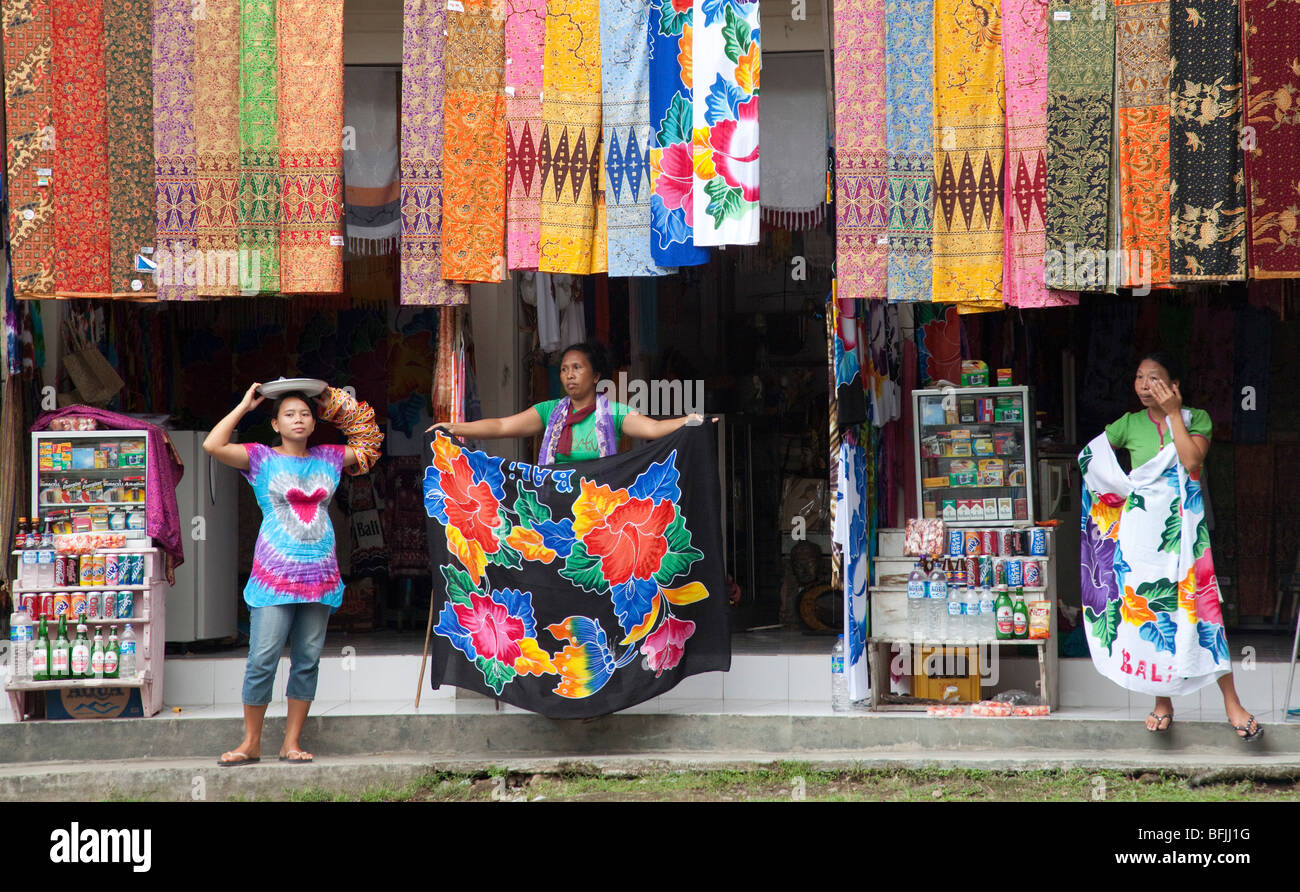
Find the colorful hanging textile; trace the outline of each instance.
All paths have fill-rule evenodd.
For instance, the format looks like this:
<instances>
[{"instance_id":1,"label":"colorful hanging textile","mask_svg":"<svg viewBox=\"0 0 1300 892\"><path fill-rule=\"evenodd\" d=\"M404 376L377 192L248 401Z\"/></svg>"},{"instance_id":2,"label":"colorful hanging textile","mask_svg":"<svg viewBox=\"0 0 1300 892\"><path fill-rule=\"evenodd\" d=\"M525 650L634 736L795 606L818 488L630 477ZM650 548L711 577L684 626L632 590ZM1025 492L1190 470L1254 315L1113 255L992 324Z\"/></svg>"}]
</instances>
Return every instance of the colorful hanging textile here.
<instances>
[{"instance_id":1,"label":"colorful hanging textile","mask_svg":"<svg viewBox=\"0 0 1300 892\"><path fill-rule=\"evenodd\" d=\"M838 331L836 291L838 282L832 278L831 291L826 298L825 313L829 397L828 404L828 465L830 489L828 504L828 522L833 531L836 527L838 515L837 507L843 487L839 470L841 446L843 440L840 427L837 397L840 371L838 359L842 348L837 349ZM842 578L842 551L832 537L830 551L831 585L840 586Z\"/></svg>"},{"instance_id":2,"label":"colorful hanging textile","mask_svg":"<svg viewBox=\"0 0 1300 892\"><path fill-rule=\"evenodd\" d=\"M505 67L504 0L467 0L448 9L446 23L443 165L442 278L461 281L498 282L505 278L505 198L506 142L504 76Z\"/></svg>"},{"instance_id":3,"label":"colorful hanging textile","mask_svg":"<svg viewBox=\"0 0 1300 892\"><path fill-rule=\"evenodd\" d=\"M1007 143L1004 220L1004 300L1008 306L1039 307L1078 304L1077 293L1048 290L1044 279L1047 115L1047 6L1039 0L1004 0L1004 61L1006 73L1006 121Z\"/></svg>"},{"instance_id":4,"label":"colorful hanging textile","mask_svg":"<svg viewBox=\"0 0 1300 892\"><path fill-rule=\"evenodd\" d=\"M667 274L669 270L654 264L651 254L651 222L649 168L650 135L649 114L649 44L647 38L650 0L600 0L600 21L602 56L602 118L604 155L604 185L608 249L608 275L613 276L650 276Z\"/></svg>"},{"instance_id":5,"label":"colorful hanging textile","mask_svg":"<svg viewBox=\"0 0 1300 892\"><path fill-rule=\"evenodd\" d=\"M340 293L343 289L343 203L341 135L344 127L343 0L278 0L278 133L281 204L279 222L279 290L283 293Z\"/></svg>"},{"instance_id":6,"label":"colorful hanging textile","mask_svg":"<svg viewBox=\"0 0 1300 892\"><path fill-rule=\"evenodd\" d=\"M240 270L240 291L245 294L274 293L280 291L280 168L278 139L277 26L275 0L240 0L239 159L238 243L240 254L250 259Z\"/></svg>"},{"instance_id":7,"label":"colorful hanging textile","mask_svg":"<svg viewBox=\"0 0 1300 892\"><path fill-rule=\"evenodd\" d=\"M664 267L679 267L703 264L709 259L707 250L696 246L693 238L695 221L692 193L693 176L692 21L693 0L651 0L649 22L651 46L650 67L650 120L653 137L650 158L652 233L651 255L654 263Z\"/></svg>"},{"instance_id":8,"label":"colorful hanging textile","mask_svg":"<svg viewBox=\"0 0 1300 892\"><path fill-rule=\"evenodd\" d=\"M759 94L761 62L759 0L705 0L692 8L692 77L694 144L694 178L692 186L696 245L754 244L758 243L760 186L759 167Z\"/></svg>"},{"instance_id":9,"label":"colorful hanging textile","mask_svg":"<svg viewBox=\"0 0 1300 892\"><path fill-rule=\"evenodd\" d=\"M838 423L844 428L863 424L867 419L867 404L862 373L865 344L869 331L864 331L859 316L862 305L857 298L840 298L836 296L831 300L832 324L832 365ZM833 284L833 294L838 294L838 278Z\"/></svg>"},{"instance_id":10,"label":"colorful hanging textile","mask_svg":"<svg viewBox=\"0 0 1300 892\"><path fill-rule=\"evenodd\" d=\"M883 0L837 0L834 9L835 54L836 188L836 272L843 298L886 298L888 290L888 192L885 108L886 75L884 53L885 28Z\"/></svg>"},{"instance_id":11,"label":"colorful hanging textile","mask_svg":"<svg viewBox=\"0 0 1300 892\"><path fill-rule=\"evenodd\" d=\"M36 172L54 168L53 10L51 0L3 0L3 37L5 76L5 128L11 269L16 297L23 298L54 293L54 194L47 177Z\"/></svg>"},{"instance_id":12,"label":"colorful hanging textile","mask_svg":"<svg viewBox=\"0 0 1300 892\"><path fill-rule=\"evenodd\" d=\"M542 101L544 125L541 147L542 191L539 271L585 274L606 271L605 216L601 191L601 62L598 0L561 0L548 4Z\"/></svg>"},{"instance_id":13,"label":"colorful hanging textile","mask_svg":"<svg viewBox=\"0 0 1300 892\"><path fill-rule=\"evenodd\" d=\"M109 290L111 249L106 104L104 2L79 2L75 0L53 0L53 26L54 127L55 139L54 168L51 183L54 194L54 293L70 296L103 296Z\"/></svg>"},{"instance_id":14,"label":"colorful hanging textile","mask_svg":"<svg viewBox=\"0 0 1300 892\"><path fill-rule=\"evenodd\" d=\"M1005 148L1001 0L938 0L935 7L934 138L937 186L933 244L933 300L958 303L960 313L1002 309L1003 218L1002 199Z\"/></svg>"},{"instance_id":15,"label":"colorful hanging textile","mask_svg":"<svg viewBox=\"0 0 1300 892\"><path fill-rule=\"evenodd\" d=\"M917 347L917 361L920 379L927 387L939 381L960 383L961 363L962 325L956 306L934 305L915 309L915 336Z\"/></svg>"},{"instance_id":16,"label":"colorful hanging textile","mask_svg":"<svg viewBox=\"0 0 1300 892\"><path fill-rule=\"evenodd\" d=\"M196 264L197 291L200 298L234 295L240 290L239 235L241 113L240 108L240 0L206 0L205 15L195 21L194 84L194 135L196 147L198 204L196 225L198 260ZM252 262L247 254L242 258L244 271L251 269Z\"/></svg>"},{"instance_id":17,"label":"colorful hanging textile","mask_svg":"<svg viewBox=\"0 0 1300 892\"><path fill-rule=\"evenodd\" d=\"M1172 68L1170 83L1170 252L1172 281L1244 280L1246 270L1246 197L1242 151L1242 107L1239 11L1237 0L1206 3L1199 0L1171 0L1169 13Z\"/></svg>"},{"instance_id":18,"label":"colorful hanging textile","mask_svg":"<svg viewBox=\"0 0 1300 892\"><path fill-rule=\"evenodd\" d=\"M186 265L196 257L198 196L196 172L197 152L194 127L195 107L194 81L196 25L192 0L156 0L154 8L153 45L153 121L156 209L156 248L152 259L156 265L155 281L159 300L192 300L198 297L195 276L185 277Z\"/></svg>"},{"instance_id":19,"label":"colorful hanging textile","mask_svg":"<svg viewBox=\"0 0 1300 892\"><path fill-rule=\"evenodd\" d=\"M428 440L424 492L431 566L435 583L431 684L453 684L556 719L605 715L663 694L689 675L730 668L730 648L714 442L704 428L685 428L629 452L575 464L543 467L494 457L441 434Z\"/></svg>"},{"instance_id":20,"label":"colorful hanging textile","mask_svg":"<svg viewBox=\"0 0 1300 892\"><path fill-rule=\"evenodd\" d=\"M147 258L156 241L156 210L152 87L152 0L106 0L105 9L107 102L105 107L108 147L110 236L108 293L118 295L150 295L157 290L150 276L137 269L136 257Z\"/></svg>"},{"instance_id":21,"label":"colorful hanging textile","mask_svg":"<svg viewBox=\"0 0 1300 892\"><path fill-rule=\"evenodd\" d=\"M770 120L783 122L781 128L770 128L764 135L763 160L763 189L760 215L762 224L790 231L800 231L821 227L825 222L827 184L825 167L809 160L824 156L827 143L827 91L825 64L820 54L773 54L763 62L767 84L763 97L764 114Z\"/></svg>"},{"instance_id":22,"label":"colorful hanging textile","mask_svg":"<svg viewBox=\"0 0 1300 892\"><path fill-rule=\"evenodd\" d=\"M887 98L886 135L888 182L888 299L892 301L929 301L931 297L931 250L934 176L933 131L934 6L932 0L900 0L886 5L886 45L892 49L885 57Z\"/></svg>"},{"instance_id":23,"label":"colorful hanging textile","mask_svg":"<svg viewBox=\"0 0 1300 892\"><path fill-rule=\"evenodd\" d=\"M1274 0L1242 0L1244 23L1243 51L1245 58L1246 88L1245 172L1249 193L1249 258L1251 278L1300 278L1300 215L1296 210L1300 197L1300 169L1295 161L1300 157L1300 72L1296 72L1297 3Z\"/></svg>"},{"instance_id":24,"label":"colorful hanging textile","mask_svg":"<svg viewBox=\"0 0 1300 892\"><path fill-rule=\"evenodd\" d=\"M1078 457L1083 476L1081 582L1084 626L1094 664L1100 673L1128 690L1160 696L1184 695L1207 685L1231 669L1200 482L1191 478L1179 460L1174 443L1167 444L1156 457L1125 475L1105 432L1094 438Z\"/></svg>"},{"instance_id":25,"label":"colorful hanging textile","mask_svg":"<svg viewBox=\"0 0 1300 892\"><path fill-rule=\"evenodd\" d=\"M541 94L543 79L546 5L545 0L506 0L509 9L505 24L505 50L507 62L505 72L507 146L506 169L508 194L507 207L507 264L510 269L536 269L538 262L541 194L540 143L542 124Z\"/></svg>"},{"instance_id":26,"label":"colorful hanging textile","mask_svg":"<svg viewBox=\"0 0 1300 892\"><path fill-rule=\"evenodd\" d=\"M1119 170L1120 190L1121 245L1119 285L1123 287L1148 287L1169 283L1169 179L1170 85L1169 0L1115 0Z\"/></svg>"},{"instance_id":27,"label":"colorful hanging textile","mask_svg":"<svg viewBox=\"0 0 1300 892\"><path fill-rule=\"evenodd\" d=\"M1046 234L1045 277L1048 288L1071 290L1102 290L1106 283L1106 253L1112 242L1110 233L1115 29L1112 0L1049 0L1046 184ZM1091 14L1105 7L1104 19Z\"/></svg>"},{"instance_id":28,"label":"colorful hanging textile","mask_svg":"<svg viewBox=\"0 0 1300 892\"><path fill-rule=\"evenodd\" d=\"M834 517L833 540L842 553L843 565L845 671L850 702L865 699L869 694L869 678L865 651L867 628L869 561L867 536L869 491L867 451L860 445L847 439L839 445L838 475L835 499L838 503Z\"/></svg>"},{"instance_id":29,"label":"colorful hanging textile","mask_svg":"<svg viewBox=\"0 0 1300 892\"><path fill-rule=\"evenodd\" d=\"M404 0L401 108L401 279L400 302L405 305L456 305L468 303L468 289L463 285L441 279L442 158L443 116L443 54L445 39L445 8L441 0Z\"/></svg>"},{"instance_id":30,"label":"colorful hanging textile","mask_svg":"<svg viewBox=\"0 0 1300 892\"><path fill-rule=\"evenodd\" d=\"M354 66L345 69L345 120L349 122L344 132L344 206L349 262L356 262L357 258L397 253L400 236L400 176L398 146L398 71L391 69Z\"/></svg>"}]
</instances>

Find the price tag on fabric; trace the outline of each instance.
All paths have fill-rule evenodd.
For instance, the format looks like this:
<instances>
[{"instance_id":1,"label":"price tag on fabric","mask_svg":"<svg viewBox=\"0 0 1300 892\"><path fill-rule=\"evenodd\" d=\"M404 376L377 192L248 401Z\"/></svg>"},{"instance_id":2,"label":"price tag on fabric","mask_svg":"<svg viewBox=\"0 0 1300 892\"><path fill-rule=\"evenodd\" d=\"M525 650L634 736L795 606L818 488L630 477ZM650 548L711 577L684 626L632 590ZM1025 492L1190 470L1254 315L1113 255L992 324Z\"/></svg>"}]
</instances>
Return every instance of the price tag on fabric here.
<instances>
[{"instance_id":1,"label":"price tag on fabric","mask_svg":"<svg viewBox=\"0 0 1300 892\"><path fill-rule=\"evenodd\" d=\"M31 221L35 216L35 212L30 208L28 208L23 211L23 219Z\"/></svg>"},{"instance_id":2,"label":"price tag on fabric","mask_svg":"<svg viewBox=\"0 0 1300 892\"><path fill-rule=\"evenodd\" d=\"M889 239L888 235L878 235L876 239L876 245L889 245Z\"/></svg>"},{"instance_id":3,"label":"price tag on fabric","mask_svg":"<svg viewBox=\"0 0 1300 892\"><path fill-rule=\"evenodd\" d=\"M38 177L51 177L53 173L52 168L38 168L34 171Z\"/></svg>"},{"instance_id":4,"label":"price tag on fabric","mask_svg":"<svg viewBox=\"0 0 1300 892\"><path fill-rule=\"evenodd\" d=\"M1053 13L1053 17L1055 21L1071 21L1071 12L1068 10L1058 10Z\"/></svg>"},{"instance_id":5,"label":"price tag on fabric","mask_svg":"<svg viewBox=\"0 0 1300 892\"><path fill-rule=\"evenodd\" d=\"M515 87L511 85L506 85L504 89L507 96L515 96Z\"/></svg>"},{"instance_id":6,"label":"price tag on fabric","mask_svg":"<svg viewBox=\"0 0 1300 892\"><path fill-rule=\"evenodd\" d=\"M332 234L330 237L330 247L341 247L345 245L345 239L342 235Z\"/></svg>"},{"instance_id":7,"label":"price tag on fabric","mask_svg":"<svg viewBox=\"0 0 1300 892\"><path fill-rule=\"evenodd\" d=\"M459 0L448 0L446 9L458 12L464 12L464 4Z\"/></svg>"}]
</instances>

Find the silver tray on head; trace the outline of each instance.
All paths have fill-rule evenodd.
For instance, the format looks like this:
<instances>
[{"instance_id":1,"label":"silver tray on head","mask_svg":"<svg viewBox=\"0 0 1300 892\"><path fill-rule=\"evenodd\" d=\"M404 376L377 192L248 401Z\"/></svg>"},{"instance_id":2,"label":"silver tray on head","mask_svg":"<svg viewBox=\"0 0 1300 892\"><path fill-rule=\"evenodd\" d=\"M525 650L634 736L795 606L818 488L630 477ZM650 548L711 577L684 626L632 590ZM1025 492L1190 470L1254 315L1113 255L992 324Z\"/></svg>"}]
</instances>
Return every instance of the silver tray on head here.
<instances>
[{"instance_id":1,"label":"silver tray on head","mask_svg":"<svg viewBox=\"0 0 1300 892\"><path fill-rule=\"evenodd\" d=\"M301 393L309 397L316 397L325 390L328 383L320 379L304 378L281 378L277 380L261 384L258 390L259 394L273 400L290 393Z\"/></svg>"}]
</instances>

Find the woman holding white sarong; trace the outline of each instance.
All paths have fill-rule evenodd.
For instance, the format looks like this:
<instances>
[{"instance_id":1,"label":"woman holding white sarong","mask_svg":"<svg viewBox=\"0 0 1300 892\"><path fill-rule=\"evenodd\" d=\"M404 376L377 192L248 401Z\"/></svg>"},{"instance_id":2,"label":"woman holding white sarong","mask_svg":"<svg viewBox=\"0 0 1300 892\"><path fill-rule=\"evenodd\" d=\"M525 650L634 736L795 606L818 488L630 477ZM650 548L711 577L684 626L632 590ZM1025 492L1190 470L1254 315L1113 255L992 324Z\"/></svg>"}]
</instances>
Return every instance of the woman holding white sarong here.
<instances>
[{"instance_id":1,"label":"woman holding white sarong","mask_svg":"<svg viewBox=\"0 0 1300 892\"><path fill-rule=\"evenodd\" d=\"M1167 732L1173 721L1172 697L1189 694L1217 679L1229 722L1240 739L1256 740L1264 729L1242 705L1235 690L1222 619L1199 475L1210 446L1211 425L1205 412L1183 407L1178 373L1171 358L1157 353L1142 358L1133 385L1144 409L1119 418L1085 447L1078 460L1083 474L1081 577L1085 627L1094 663L1102 674L1127 689L1156 695L1155 707L1145 721L1152 732ZM1116 458L1115 449L1128 449L1133 470L1126 475Z\"/></svg>"}]
</instances>

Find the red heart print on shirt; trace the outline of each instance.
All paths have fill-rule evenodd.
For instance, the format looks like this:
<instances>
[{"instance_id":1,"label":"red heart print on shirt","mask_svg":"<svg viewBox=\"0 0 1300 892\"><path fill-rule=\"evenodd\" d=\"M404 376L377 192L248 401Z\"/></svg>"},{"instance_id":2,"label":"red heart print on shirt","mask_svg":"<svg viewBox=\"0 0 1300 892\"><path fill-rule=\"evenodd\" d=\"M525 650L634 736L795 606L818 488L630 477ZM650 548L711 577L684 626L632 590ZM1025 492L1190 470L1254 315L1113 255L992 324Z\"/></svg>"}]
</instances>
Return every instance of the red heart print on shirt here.
<instances>
[{"instance_id":1,"label":"red heart print on shirt","mask_svg":"<svg viewBox=\"0 0 1300 892\"><path fill-rule=\"evenodd\" d=\"M305 493L300 489L295 487L287 490L285 494L285 498L301 522L305 525L310 525L314 522L320 502L328 495L325 488L319 487L310 494Z\"/></svg>"}]
</instances>

